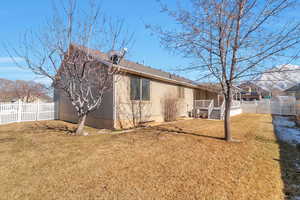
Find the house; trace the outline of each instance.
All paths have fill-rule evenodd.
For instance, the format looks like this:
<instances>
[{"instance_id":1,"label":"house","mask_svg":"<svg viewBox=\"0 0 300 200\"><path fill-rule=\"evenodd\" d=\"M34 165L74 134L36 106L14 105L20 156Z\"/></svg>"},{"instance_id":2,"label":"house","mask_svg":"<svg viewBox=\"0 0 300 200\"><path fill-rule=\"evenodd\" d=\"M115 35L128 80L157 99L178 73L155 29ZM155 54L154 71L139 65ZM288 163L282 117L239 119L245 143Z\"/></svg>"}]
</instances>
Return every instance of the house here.
<instances>
[{"instance_id":1,"label":"house","mask_svg":"<svg viewBox=\"0 0 300 200\"><path fill-rule=\"evenodd\" d=\"M215 103L219 99L219 92L204 85L200 85L188 79L160 70L156 69L123 59L117 66L123 73L114 75L116 80L111 91L105 94L100 109L90 113L85 124L98 128L120 129L134 126L136 122L140 123L143 122L156 121L161 122L165 120L166 99L172 98L177 100L176 105L178 108L178 117L200 117L201 112L206 112L206 117L211 118L222 118L222 102ZM77 116L75 111L69 100L62 91L55 89L54 94L55 101L57 105L59 119L73 122L77 122ZM108 56L100 51L84 48L85 52L98 59L103 64L109 64Z\"/></svg>"},{"instance_id":2,"label":"house","mask_svg":"<svg viewBox=\"0 0 300 200\"><path fill-rule=\"evenodd\" d=\"M241 95L241 99L245 101L259 100L267 98L270 98L271 94L272 93L268 91L263 89L257 85L252 82L248 81L247 82L240 84L239 87L240 88L242 89Z\"/></svg>"},{"instance_id":3,"label":"house","mask_svg":"<svg viewBox=\"0 0 300 200\"><path fill-rule=\"evenodd\" d=\"M211 91L214 91L214 94L217 94L217 96L214 95L214 98L207 96L206 95L205 99L210 99L210 98L214 99L214 105L217 106L223 102L223 98L222 89L221 85L218 83L202 83L201 86L204 87L204 86ZM243 90L235 85L233 85L232 88L232 96L233 100L240 100L241 96L241 93ZM197 97L197 99L202 99L201 97Z\"/></svg>"},{"instance_id":4,"label":"house","mask_svg":"<svg viewBox=\"0 0 300 200\"><path fill-rule=\"evenodd\" d=\"M300 84L296 84L298 85L295 85L289 88L284 91L286 95L290 96L294 96L297 100L300 100Z\"/></svg>"}]
</instances>

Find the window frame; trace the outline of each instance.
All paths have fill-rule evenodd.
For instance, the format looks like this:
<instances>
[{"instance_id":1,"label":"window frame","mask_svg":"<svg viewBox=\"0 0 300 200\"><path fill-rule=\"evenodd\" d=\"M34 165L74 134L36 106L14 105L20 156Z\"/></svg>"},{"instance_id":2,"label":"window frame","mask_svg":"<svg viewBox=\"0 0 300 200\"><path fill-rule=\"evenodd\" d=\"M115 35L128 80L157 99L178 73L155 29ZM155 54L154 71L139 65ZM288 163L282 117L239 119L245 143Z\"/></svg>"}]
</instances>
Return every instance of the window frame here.
<instances>
[{"instance_id":1,"label":"window frame","mask_svg":"<svg viewBox=\"0 0 300 200\"><path fill-rule=\"evenodd\" d=\"M134 76L130 76L130 100L138 100L141 98L140 94L141 96L140 83L141 81L138 77ZM137 84L133 87L133 83ZM134 79L134 83L133 81Z\"/></svg>"},{"instance_id":2,"label":"window frame","mask_svg":"<svg viewBox=\"0 0 300 200\"><path fill-rule=\"evenodd\" d=\"M178 98L180 99L184 99L185 97L185 88L181 86L178 86Z\"/></svg>"},{"instance_id":3,"label":"window frame","mask_svg":"<svg viewBox=\"0 0 300 200\"><path fill-rule=\"evenodd\" d=\"M146 78L132 75L131 77L130 75L130 100L135 101L150 101L151 99L151 80ZM138 95L135 95L139 98L133 98L132 91L133 87L132 86L132 80L134 79L138 80L139 85L137 86L138 88L137 92L138 91L139 91ZM143 84L144 82L148 82L148 88L147 86L148 90L148 98L144 99L143 100L144 96L143 87L144 86Z\"/></svg>"}]
</instances>

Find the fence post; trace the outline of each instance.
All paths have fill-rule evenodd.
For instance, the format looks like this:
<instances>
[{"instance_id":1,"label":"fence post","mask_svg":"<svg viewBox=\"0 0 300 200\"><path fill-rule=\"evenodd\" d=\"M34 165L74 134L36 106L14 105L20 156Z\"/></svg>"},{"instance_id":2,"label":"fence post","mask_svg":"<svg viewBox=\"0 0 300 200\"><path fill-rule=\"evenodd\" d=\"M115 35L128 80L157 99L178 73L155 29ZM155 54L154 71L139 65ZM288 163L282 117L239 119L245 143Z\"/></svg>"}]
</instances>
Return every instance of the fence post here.
<instances>
[{"instance_id":1,"label":"fence post","mask_svg":"<svg viewBox=\"0 0 300 200\"><path fill-rule=\"evenodd\" d=\"M257 102L255 98L254 102L255 100L255 112L257 115Z\"/></svg>"},{"instance_id":2,"label":"fence post","mask_svg":"<svg viewBox=\"0 0 300 200\"><path fill-rule=\"evenodd\" d=\"M39 120L40 108L40 101L38 98L37 103L36 119L38 121Z\"/></svg>"},{"instance_id":3,"label":"fence post","mask_svg":"<svg viewBox=\"0 0 300 200\"><path fill-rule=\"evenodd\" d=\"M17 121L20 122L21 122L22 114L22 102L19 98L18 103L18 114Z\"/></svg>"}]
</instances>

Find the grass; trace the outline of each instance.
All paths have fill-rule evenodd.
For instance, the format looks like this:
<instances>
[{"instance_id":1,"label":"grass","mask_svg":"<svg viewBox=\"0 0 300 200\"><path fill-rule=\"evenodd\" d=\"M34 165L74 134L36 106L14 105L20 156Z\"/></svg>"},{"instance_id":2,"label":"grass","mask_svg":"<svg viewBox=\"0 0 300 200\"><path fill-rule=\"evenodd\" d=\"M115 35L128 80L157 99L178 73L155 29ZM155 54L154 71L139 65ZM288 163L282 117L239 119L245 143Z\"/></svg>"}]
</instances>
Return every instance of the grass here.
<instances>
[{"instance_id":1,"label":"grass","mask_svg":"<svg viewBox=\"0 0 300 200\"><path fill-rule=\"evenodd\" d=\"M300 198L300 144L296 145L296 146L283 141L279 141L280 149L280 154L281 172L282 178L284 182L284 194L286 195L286 199L289 200L295 200ZM299 128L300 122L300 116L296 116L298 117L290 117L290 121L291 120L296 122L296 127L293 128Z\"/></svg>"},{"instance_id":2,"label":"grass","mask_svg":"<svg viewBox=\"0 0 300 200\"><path fill-rule=\"evenodd\" d=\"M64 122L54 121L35 123L30 122L26 123L0 126L0 197L4 199L135 199L196 199L213 200L268 199L272 200L283 199L283 182L281 178L279 146L274 135L271 115L243 115L232 118L232 129L234 137L242 142L235 143L226 143L223 139L223 123L218 121L198 119L181 121L156 127L120 134L98 134L96 129L89 128L90 136L86 137L67 136L65 133L74 126ZM183 133L172 132L175 130Z\"/></svg>"},{"instance_id":3,"label":"grass","mask_svg":"<svg viewBox=\"0 0 300 200\"><path fill-rule=\"evenodd\" d=\"M280 145L281 146L280 150L281 158L281 169L282 178L284 181L284 192L287 197L288 200L292 200L296 199L292 197L300 197L300 153L298 149L293 146L287 143L282 142Z\"/></svg>"}]
</instances>

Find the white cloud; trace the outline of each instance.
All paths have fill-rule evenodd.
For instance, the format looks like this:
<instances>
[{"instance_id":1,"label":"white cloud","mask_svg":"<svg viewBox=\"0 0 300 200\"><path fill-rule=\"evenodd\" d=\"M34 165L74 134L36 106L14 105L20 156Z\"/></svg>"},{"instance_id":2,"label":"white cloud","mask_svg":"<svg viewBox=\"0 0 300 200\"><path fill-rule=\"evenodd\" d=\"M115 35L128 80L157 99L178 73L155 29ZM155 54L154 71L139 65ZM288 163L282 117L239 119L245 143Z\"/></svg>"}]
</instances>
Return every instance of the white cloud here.
<instances>
[{"instance_id":1,"label":"white cloud","mask_svg":"<svg viewBox=\"0 0 300 200\"><path fill-rule=\"evenodd\" d=\"M37 82L44 84L48 86L50 86L52 84L52 80L50 78L46 77L37 77L39 78L35 78L34 81Z\"/></svg>"},{"instance_id":2,"label":"white cloud","mask_svg":"<svg viewBox=\"0 0 300 200\"><path fill-rule=\"evenodd\" d=\"M11 57L13 58L9 57L0 57L0 63L9 63L20 62L24 61L24 59L20 57Z\"/></svg>"},{"instance_id":3,"label":"white cloud","mask_svg":"<svg viewBox=\"0 0 300 200\"><path fill-rule=\"evenodd\" d=\"M0 64L0 72L14 72L16 73L21 72L25 72L29 71L27 69L16 66L10 66L12 65L5 66L1 66Z\"/></svg>"},{"instance_id":4,"label":"white cloud","mask_svg":"<svg viewBox=\"0 0 300 200\"><path fill-rule=\"evenodd\" d=\"M24 80L33 79L35 75L29 70L27 69L16 66L14 66L11 64L8 65L2 64L3 65L2 67L0 63L0 77L3 78L14 80Z\"/></svg>"}]
</instances>

